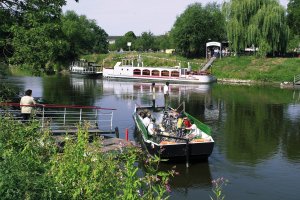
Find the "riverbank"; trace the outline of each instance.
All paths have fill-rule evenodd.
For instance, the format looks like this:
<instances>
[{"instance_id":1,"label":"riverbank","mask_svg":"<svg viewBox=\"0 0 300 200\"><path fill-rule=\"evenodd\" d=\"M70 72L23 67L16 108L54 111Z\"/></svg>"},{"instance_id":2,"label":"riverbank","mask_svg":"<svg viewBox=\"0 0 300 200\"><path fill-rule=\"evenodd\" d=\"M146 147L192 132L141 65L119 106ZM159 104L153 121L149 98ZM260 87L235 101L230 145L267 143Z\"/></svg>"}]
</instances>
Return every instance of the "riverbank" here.
<instances>
[{"instance_id":1,"label":"riverbank","mask_svg":"<svg viewBox=\"0 0 300 200\"><path fill-rule=\"evenodd\" d=\"M282 82L292 82L295 75L300 74L300 58L295 57L293 58L260 58L253 56L240 56L238 57L224 57L215 61L210 69L211 71L217 79L223 82L248 83L270 83L279 84ZM193 70L199 70L207 62L205 58L199 59L189 59L179 56L162 53L143 53L141 55L145 66L174 66L179 64L182 66L187 67L187 63L190 63ZM117 61L124 57L137 56L138 52L132 52L130 53L114 53L97 55L97 54L84 56L85 59L95 61L104 66L113 66Z\"/></svg>"},{"instance_id":2,"label":"riverbank","mask_svg":"<svg viewBox=\"0 0 300 200\"><path fill-rule=\"evenodd\" d=\"M217 78L219 82L241 84L264 84L279 85L284 82L293 83L294 76L300 74L300 58L295 57L293 58L258 58L254 56L240 56L238 57L224 57L215 61L210 69L213 75ZM141 55L144 66L175 66L180 64L182 66L186 68L189 62L193 70L199 70L207 62L205 58L199 59L189 59L179 56L162 53L142 53ZM138 56L139 52L132 52L128 53L91 54L81 57L83 58L95 62L105 67L110 67L114 66L116 62L126 57ZM16 67L11 67L10 70L13 75L28 75L31 73ZM61 68L64 69L68 69L68 65Z\"/></svg>"}]
</instances>

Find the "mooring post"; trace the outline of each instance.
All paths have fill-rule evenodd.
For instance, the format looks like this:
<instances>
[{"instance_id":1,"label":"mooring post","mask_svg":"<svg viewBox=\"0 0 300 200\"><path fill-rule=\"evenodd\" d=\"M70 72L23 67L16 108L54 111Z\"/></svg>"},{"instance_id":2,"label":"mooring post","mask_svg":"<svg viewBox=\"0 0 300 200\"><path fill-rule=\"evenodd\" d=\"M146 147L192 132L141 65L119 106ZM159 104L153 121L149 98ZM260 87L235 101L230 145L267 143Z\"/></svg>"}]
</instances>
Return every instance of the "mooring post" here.
<instances>
[{"instance_id":1,"label":"mooring post","mask_svg":"<svg viewBox=\"0 0 300 200\"><path fill-rule=\"evenodd\" d=\"M118 139L119 137L119 131L118 127L115 127L115 134Z\"/></svg>"},{"instance_id":2,"label":"mooring post","mask_svg":"<svg viewBox=\"0 0 300 200\"><path fill-rule=\"evenodd\" d=\"M185 151L186 154L186 166L188 169L189 165L189 141L187 138L186 143L186 150L185 148L186 152Z\"/></svg>"},{"instance_id":3,"label":"mooring post","mask_svg":"<svg viewBox=\"0 0 300 200\"><path fill-rule=\"evenodd\" d=\"M127 142L128 140L128 129L127 127L125 132L126 140Z\"/></svg>"}]
</instances>

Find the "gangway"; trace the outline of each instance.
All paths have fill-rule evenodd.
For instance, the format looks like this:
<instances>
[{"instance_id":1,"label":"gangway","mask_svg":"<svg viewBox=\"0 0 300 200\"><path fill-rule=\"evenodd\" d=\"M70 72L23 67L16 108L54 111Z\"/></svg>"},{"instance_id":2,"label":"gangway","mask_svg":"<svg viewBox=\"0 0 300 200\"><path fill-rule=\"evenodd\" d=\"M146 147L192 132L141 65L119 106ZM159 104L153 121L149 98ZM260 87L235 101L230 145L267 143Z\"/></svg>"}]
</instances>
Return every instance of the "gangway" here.
<instances>
[{"instance_id":1,"label":"gangway","mask_svg":"<svg viewBox=\"0 0 300 200\"><path fill-rule=\"evenodd\" d=\"M20 111L20 106L27 106L34 107L33 120L38 120L40 123L41 129L49 129L53 134L62 133L75 133L79 130L77 127L84 124L88 124L88 132L91 133L107 134L114 133L118 137L118 132L117 128L113 129L113 111L116 109L93 106L66 105L48 104L24 105L20 105L19 103L0 103L0 118L8 114L15 120L23 121Z\"/></svg>"},{"instance_id":2,"label":"gangway","mask_svg":"<svg viewBox=\"0 0 300 200\"><path fill-rule=\"evenodd\" d=\"M211 57L210 59L200 71L205 71L209 69L216 58L215 56Z\"/></svg>"}]
</instances>

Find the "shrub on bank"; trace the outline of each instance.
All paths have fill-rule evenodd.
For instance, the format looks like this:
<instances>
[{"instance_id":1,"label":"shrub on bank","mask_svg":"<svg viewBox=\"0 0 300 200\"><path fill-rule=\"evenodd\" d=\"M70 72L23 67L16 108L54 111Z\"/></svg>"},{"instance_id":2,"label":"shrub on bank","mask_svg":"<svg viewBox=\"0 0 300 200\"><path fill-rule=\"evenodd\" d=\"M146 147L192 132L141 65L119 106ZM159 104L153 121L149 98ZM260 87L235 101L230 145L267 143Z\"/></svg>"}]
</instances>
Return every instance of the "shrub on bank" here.
<instances>
[{"instance_id":1,"label":"shrub on bank","mask_svg":"<svg viewBox=\"0 0 300 200\"><path fill-rule=\"evenodd\" d=\"M39 123L36 121L26 124L13 120L10 116L0 117L0 150L1 154L0 163L0 195L2 199L125 199L161 199L168 198L168 181L173 172L160 172L157 168L158 159L147 158L147 162L143 171L139 168L137 163L146 157L137 147L125 148L122 153L101 153L101 139L96 139L91 146L88 140L88 133L84 127L79 129L76 140L71 139L71 137L66 136L65 140L64 153L59 153L57 146L53 138L48 131L41 131Z\"/></svg>"}]
</instances>

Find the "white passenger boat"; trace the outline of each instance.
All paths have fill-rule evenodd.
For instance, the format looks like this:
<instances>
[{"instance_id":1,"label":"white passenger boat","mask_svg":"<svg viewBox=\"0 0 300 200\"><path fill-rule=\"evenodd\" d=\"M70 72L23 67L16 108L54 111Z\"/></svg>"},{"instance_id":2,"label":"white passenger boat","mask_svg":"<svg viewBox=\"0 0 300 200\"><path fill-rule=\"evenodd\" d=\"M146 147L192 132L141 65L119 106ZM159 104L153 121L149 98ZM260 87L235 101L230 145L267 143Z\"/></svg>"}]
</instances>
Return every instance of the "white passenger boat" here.
<instances>
[{"instance_id":1,"label":"white passenger boat","mask_svg":"<svg viewBox=\"0 0 300 200\"><path fill-rule=\"evenodd\" d=\"M69 65L69 70L71 74L74 74L88 76L97 76L102 74L102 70L100 65L99 65L94 62L89 62L83 59L80 59L82 60L72 62L70 66Z\"/></svg>"},{"instance_id":2,"label":"white passenger boat","mask_svg":"<svg viewBox=\"0 0 300 200\"><path fill-rule=\"evenodd\" d=\"M201 83L211 83L216 81L215 77L207 71L202 71L198 72L192 71L188 68L184 68L180 66L168 67L144 67L140 61L135 64L135 59L124 59L120 62L117 62L113 68L103 68L103 77L112 78L140 79L152 80L161 81L180 82Z\"/></svg>"}]
</instances>

